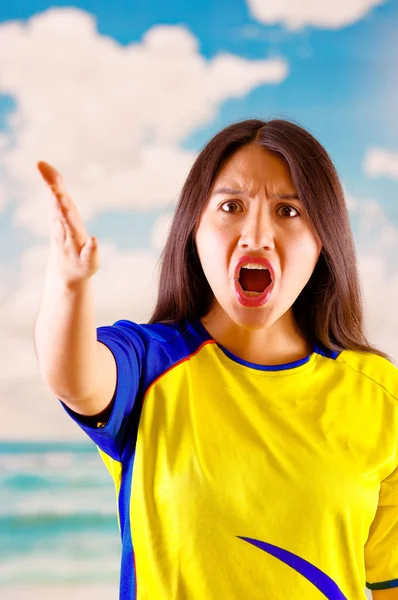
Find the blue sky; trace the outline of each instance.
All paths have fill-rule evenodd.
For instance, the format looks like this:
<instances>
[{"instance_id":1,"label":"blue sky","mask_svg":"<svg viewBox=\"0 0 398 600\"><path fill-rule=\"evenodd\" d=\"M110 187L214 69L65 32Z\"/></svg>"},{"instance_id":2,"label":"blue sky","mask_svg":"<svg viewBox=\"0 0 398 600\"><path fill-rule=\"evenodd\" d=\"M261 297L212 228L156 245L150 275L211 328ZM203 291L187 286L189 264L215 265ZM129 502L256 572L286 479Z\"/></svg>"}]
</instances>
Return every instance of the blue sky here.
<instances>
[{"instance_id":1,"label":"blue sky","mask_svg":"<svg viewBox=\"0 0 398 600\"><path fill-rule=\"evenodd\" d=\"M171 152L172 172L184 168L211 136L230 122L249 117L291 119L308 128L328 150L342 178L352 206L350 215L363 273L372 272L373 285L385 286L383 298L395 297L398 287L395 258L398 248L398 32L398 0L379 0L375 7L370 0L355 0L363 8L362 13L334 27L332 6L325 0L319 0L321 24L311 14L304 25L292 30L287 17L299 14L304 3L286 0L286 14L268 25L252 8L280 6L276 0L191 1L99 2L52 3L19 0L0 4L0 56L0 84L0 297L2 321L8 337L4 343L15 348L15 355L26 357L25 381L42 396L30 345L33 320L40 298L48 236L46 225L48 199L35 172L35 159L53 160L77 192L76 204L86 210L88 231L97 236L104 251L104 266L96 277L104 299L99 299L99 319L139 318L139 303L146 305L147 296L136 296L133 313L120 315L121 310L129 311L131 288L119 288L120 299L107 311L106 289L115 286L108 278L124 272L131 259L142 276L159 254L162 244L152 242L170 219L181 181L170 182L170 196L158 200L153 188L151 201L98 197L105 180L100 177L108 167L112 174L120 157L124 165L123 181L139 183L140 194L152 177L151 155L145 167L142 130L135 140L133 123L137 116L136 92L143 88L147 104L152 84L165 76L164 87L155 88L158 94L145 117L159 147ZM141 74L136 91L125 63L128 50L134 45L142 50L143 61L151 57L147 34L160 25L177 26L175 30L158 30L158 43L172 45L173 34L186 49L188 66L176 55L186 78L200 62L194 95L187 98L194 103L219 55L228 54L234 64L219 69L225 81L213 99L214 80L188 116L186 101L172 95L166 79L174 62L167 63L165 73L148 61L148 78ZM369 327L373 342L398 356L398 318L387 328L383 319L391 307L372 299L371 287L367 289ZM84 80L78 78L79 56L75 56L76 78L66 50L53 50L52 43L64 43L65 7L81 9L73 14L68 27L86 27L87 75ZM83 111L77 118L56 94L61 80L50 76L44 88L40 79L44 71L34 53L43 42L52 69L69 68L67 90ZM259 73L248 74L254 64L264 65L271 59L287 66L287 74L272 81ZM86 104L88 112L99 109L98 132L93 127L81 141L78 133L86 124L83 115ZM118 119L107 121L116 107L125 110L132 131L124 136ZM0 369L0 389L15 390L9 374L16 371L11 364ZM180 133L162 129L162 123L169 119L179 127L178 110L182 112ZM99 170L91 190L83 174L85 167ZM109 103L85 85L92 75L94 88L110 94ZM53 9L53 25L59 32L51 42L47 9ZM97 56L115 66L102 74L102 63L96 63ZM61 149L70 124L71 133L64 154ZM106 44L106 37L118 43L110 51ZM130 172L135 164L144 165L133 177ZM93 32L87 34L90 15L94 20ZM58 131L58 118L67 124ZM118 69L126 69L120 79L116 77ZM150 110L161 115L152 121ZM12 22L26 29L11 29ZM32 32L32 22L37 27L36 38ZM345 6L354 6L353 0L346 0ZM42 430L37 416L37 431ZM198 47L190 52L190 44Z\"/></svg>"},{"instance_id":2,"label":"blue sky","mask_svg":"<svg viewBox=\"0 0 398 600\"><path fill-rule=\"evenodd\" d=\"M279 85L265 85L257 87L245 97L225 100L215 119L186 137L181 145L197 151L214 133L228 122L247 117L283 116L297 120L312 131L327 148L345 182L355 194L375 197L382 202L388 215L398 221L397 184L393 179L364 179L362 166L365 148L372 144L397 151L398 115L398 2L391 0L375 8L357 22L337 30L320 29L308 26L291 33L281 24L267 27L254 18L243 0L187 2L181 1L150 0L143 2L123 2L117 0L113 3L97 2L52 3L32 1L3 3L0 8L0 21L24 20L51 7L76 6L95 15L99 34L113 37L124 45L141 39L143 34L154 24L180 24L186 26L199 41L201 54L209 60L221 52L229 52L251 59L282 57L289 61L290 75ZM151 216L145 211L139 236L133 236L137 244L145 246L147 231L156 215ZM13 106L12 98L3 98L0 104L0 127L5 127L6 116ZM126 221L115 216L115 226L119 232L115 242L124 245L123 225ZM10 214L7 210L0 232L9 227ZM29 236L18 233L15 242L28 243ZM7 241L7 250L4 237L2 247L11 257L13 253ZM108 235L109 230L101 232Z\"/></svg>"}]
</instances>

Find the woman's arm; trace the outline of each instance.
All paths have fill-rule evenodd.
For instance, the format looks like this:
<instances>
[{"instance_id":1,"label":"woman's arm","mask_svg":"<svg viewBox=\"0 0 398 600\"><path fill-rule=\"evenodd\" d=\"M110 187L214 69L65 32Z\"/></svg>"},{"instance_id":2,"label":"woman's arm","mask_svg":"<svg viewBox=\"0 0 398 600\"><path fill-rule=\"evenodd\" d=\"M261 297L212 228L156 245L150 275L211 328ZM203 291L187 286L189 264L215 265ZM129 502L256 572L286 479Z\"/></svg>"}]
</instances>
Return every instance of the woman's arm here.
<instances>
[{"instance_id":1,"label":"woman's arm","mask_svg":"<svg viewBox=\"0 0 398 600\"><path fill-rule=\"evenodd\" d=\"M83 221L78 210L66 192L60 175L51 165L41 162L38 166L43 177L52 190L54 199L54 217L43 297L35 323L34 336L36 353L42 377L53 394L62 400L69 408L82 415L96 415L107 409L114 394L117 379L115 359L109 349L97 341L91 278L99 268L97 246L93 239L88 237Z\"/></svg>"}]
</instances>

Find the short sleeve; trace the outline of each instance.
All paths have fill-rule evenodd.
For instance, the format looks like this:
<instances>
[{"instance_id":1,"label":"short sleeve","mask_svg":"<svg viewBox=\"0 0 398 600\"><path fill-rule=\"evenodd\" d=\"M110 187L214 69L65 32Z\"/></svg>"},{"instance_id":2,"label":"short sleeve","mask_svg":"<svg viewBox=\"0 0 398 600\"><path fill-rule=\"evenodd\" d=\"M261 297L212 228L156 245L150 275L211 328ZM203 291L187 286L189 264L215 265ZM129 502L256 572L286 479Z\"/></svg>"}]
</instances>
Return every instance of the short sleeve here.
<instances>
[{"instance_id":1,"label":"short sleeve","mask_svg":"<svg viewBox=\"0 0 398 600\"><path fill-rule=\"evenodd\" d=\"M398 587L398 466L381 484L378 506L374 520L371 525L368 539L365 546L366 586L370 589L385 589Z\"/></svg>"},{"instance_id":2,"label":"short sleeve","mask_svg":"<svg viewBox=\"0 0 398 600\"><path fill-rule=\"evenodd\" d=\"M61 401L62 405L71 418L77 423L102 451L116 460L120 461L126 441L126 436L128 432L130 441L132 430L137 427L140 411L139 392L148 341L142 335L140 326L130 321L118 321L111 326L105 326L97 328L97 340L106 345L110 350L115 358L117 371L117 381L110 414L107 423L100 427L87 424L87 419L74 412Z\"/></svg>"}]
</instances>

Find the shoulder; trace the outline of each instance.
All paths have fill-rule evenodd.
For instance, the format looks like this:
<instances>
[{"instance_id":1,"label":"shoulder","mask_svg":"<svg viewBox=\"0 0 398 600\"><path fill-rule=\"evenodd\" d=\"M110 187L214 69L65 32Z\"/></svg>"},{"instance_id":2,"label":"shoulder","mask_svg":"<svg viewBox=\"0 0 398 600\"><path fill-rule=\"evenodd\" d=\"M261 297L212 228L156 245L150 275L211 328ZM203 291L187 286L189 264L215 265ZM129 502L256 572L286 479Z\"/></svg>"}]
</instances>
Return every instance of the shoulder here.
<instances>
[{"instance_id":1,"label":"shoulder","mask_svg":"<svg viewBox=\"0 0 398 600\"><path fill-rule=\"evenodd\" d=\"M116 321L111 325L101 326L97 328L97 336L100 341L118 339L121 343L132 344L147 349L151 342L157 342L161 344L166 344L183 335L184 333L184 326L183 322L170 324L142 324L126 319Z\"/></svg>"},{"instance_id":2,"label":"shoulder","mask_svg":"<svg viewBox=\"0 0 398 600\"><path fill-rule=\"evenodd\" d=\"M185 319L178 322L170 323L141 324L128 320L118 320L113 325L97 328L97 339L106 344L117 353L128 355L131 360L138 359L141 365L145 365L145 371L148 383L178 364L194 355L204 342L203 335Z\"/></svg>"},{"instance_id":3,"label":"shoulder","mask_svg":"<svg viewBox=\"0 0 398 600\"><path fill-rule=\"evenodd\" d=\"M398 401L398 369L396 365L385 358L373 353L353 350L343 350L336 359L336 362L344 366L348 377L362 377L382 388L393 398Z\"/></svg>"},{"instance_id":4,"label":"shoulder","mask_svg":"<svg viewBox=\"0 0 398 600\"><path fill-rule=\"evenodd\" d=\"M148 344L153 341L156 341L160 343L167 343L184 333L184 328L183 323L177 323L165 324L161 323L151 324L147 324L137 323L130 320L118 320L110 327L115 328L126 336L134 337L138 336L145 342ZM107 327L99 329L107 329Z\"/></svg>"}]
</instances>

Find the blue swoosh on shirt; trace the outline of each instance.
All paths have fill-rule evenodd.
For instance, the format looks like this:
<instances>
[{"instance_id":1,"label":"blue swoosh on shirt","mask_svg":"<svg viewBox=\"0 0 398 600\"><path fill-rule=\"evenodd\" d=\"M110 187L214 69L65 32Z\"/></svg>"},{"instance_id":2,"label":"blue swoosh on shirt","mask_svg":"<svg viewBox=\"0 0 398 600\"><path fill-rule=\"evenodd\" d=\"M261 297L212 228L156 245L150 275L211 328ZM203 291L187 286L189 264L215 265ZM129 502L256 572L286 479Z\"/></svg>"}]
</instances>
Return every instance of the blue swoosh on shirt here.
<instances>
[{"instance_id":1,"label":"blue swoosh on shirt","mask_svg":"<svg viewBox=\"0 0 398 600\"><path fill-rule=\"evenodd\" d=\"M311 583L329 600L348 600L333 580L322 571L301 557L279 547L262 541L240 536L237 537L257 547L273 556L294 569Z\"/></svg>"}]
</instances>

